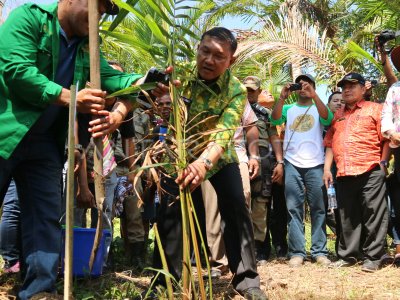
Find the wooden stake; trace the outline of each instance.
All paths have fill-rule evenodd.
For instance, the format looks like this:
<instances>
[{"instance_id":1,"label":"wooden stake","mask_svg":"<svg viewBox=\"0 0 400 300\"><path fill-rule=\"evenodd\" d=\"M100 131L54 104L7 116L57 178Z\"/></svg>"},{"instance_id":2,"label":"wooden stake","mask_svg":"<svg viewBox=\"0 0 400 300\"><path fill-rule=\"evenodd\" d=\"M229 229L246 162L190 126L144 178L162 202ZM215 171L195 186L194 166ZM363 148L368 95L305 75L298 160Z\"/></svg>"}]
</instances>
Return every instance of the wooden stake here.
<instances>
[{"instance_id":1,"label":"wooden stake","mask_svg":"<svg viewBox=\"0 0 400 300\"><path fill-rule=\"evenodd\" d=\"M69 108L69 117L68 140L68 170L66 184L67 193L66 198L66 215L65 238L65 246L64 269L64 298L65 300L73 298L72 280L73 252L73 235L74 213L74 174L75 158L74 154L75 148L75 128L76 106L76 86L72 85L70 89L71 93L71 98Z\"/></svg>"},{"instance_id":2,"label":"wooden stake","mask_svg":"<svg viewBox=\"0 0 400 300\"><path fill-rule=\"evenodd\" d=\"M90 272L92 271L93 265L101 238L103 229L103 217L102 219L103 204L105 196L103 170L103 146L101 137L94 140L95 144L94 159L94 170L95 192L96 203L98 211L98 219L95 238L90 258L89 265ZM88 0L89 26L89 42L90 64L90 77L91 87L95 89L101 89L100 68L99 32L99 19L98 0Z\"/></svg>"}]
</instances>

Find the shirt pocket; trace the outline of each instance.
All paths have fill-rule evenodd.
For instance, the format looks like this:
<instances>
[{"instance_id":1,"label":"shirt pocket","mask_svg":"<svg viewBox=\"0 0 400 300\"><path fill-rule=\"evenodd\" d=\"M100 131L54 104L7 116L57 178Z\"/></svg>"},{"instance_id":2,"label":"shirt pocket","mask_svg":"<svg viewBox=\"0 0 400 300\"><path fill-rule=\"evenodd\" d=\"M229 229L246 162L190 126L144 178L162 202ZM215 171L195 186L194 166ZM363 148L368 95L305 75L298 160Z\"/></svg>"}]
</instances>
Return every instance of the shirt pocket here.
<instances>
[{"instance_id":1,"label":"shirt pocket","mask_svg":"<svg viewBox=\"0 0 400 300\"><path fill-rule=\"evenodd\" d=\"M37 50L37 66L41 73L45 74L49 77L52 72L52 64L53 60L52 49L52 40L51 35L47 34L48 33L43 33L40 37Z\"/></svg>"}]
</instances>

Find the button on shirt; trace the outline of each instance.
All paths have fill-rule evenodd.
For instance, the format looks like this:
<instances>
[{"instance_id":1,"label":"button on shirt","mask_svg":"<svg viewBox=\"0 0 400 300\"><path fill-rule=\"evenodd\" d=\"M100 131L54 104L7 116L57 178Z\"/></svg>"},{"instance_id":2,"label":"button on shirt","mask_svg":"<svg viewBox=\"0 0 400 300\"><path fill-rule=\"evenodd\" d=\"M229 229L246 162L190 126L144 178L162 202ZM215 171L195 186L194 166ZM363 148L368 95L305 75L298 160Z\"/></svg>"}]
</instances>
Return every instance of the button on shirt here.
<instances>
[{"instance_id":1,"label":"button on shirt","mask_svg":"<svg viewBox=\"0 0 400 300\"><path fill-rule=\"evenodd\" d=\"M61 27L60 30L60 38L59 59L55 76L54 82L55 82L65 88L69 89L73 81L75 61L77 50L79 43L83 39L79 38L72 38L70 41ZM61 110L66 108L60 106L55 104L51 104L43 113L37 121L32 127L30 131L30 135L36 135L51 134L51 129L53 124L57 118ZM84 82L79 84L85 84Z\"/></svg>"},{"instance_id":2,"label":"button on shirt","mask_svg":"<svg viewBox=\"0 0 400 300\"><path fill-rule=\"evenodd\" d=\"M324 146L332 148L337 168L337 177L344 176L353 176L360 175L370 170L374 167L379 164L381 156L383 137L381 134L381 118L382 106L379 104L362 100L356 104L352 111L346 108L338 110L335 114L332 124L325 137L324 142Z\"/></svg>"}]
</instances>

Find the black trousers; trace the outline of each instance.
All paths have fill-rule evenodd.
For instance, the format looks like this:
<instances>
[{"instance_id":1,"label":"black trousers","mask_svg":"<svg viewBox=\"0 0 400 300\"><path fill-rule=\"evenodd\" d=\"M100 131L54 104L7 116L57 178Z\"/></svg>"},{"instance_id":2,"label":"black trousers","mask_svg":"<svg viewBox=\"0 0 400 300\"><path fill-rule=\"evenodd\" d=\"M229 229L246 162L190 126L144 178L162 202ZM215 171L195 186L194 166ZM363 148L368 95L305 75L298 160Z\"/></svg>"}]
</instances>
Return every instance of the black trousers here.
<instances>
[{"instance_id":1,"label":"black trousers","mask_svg":"<svg viewBox=\"0 0 400 300\"><path fill-rule=\"evenodd\" d=\"M385 175L378 165L372 170L357 176L345 176L337 178L337 196L341 227L342 230L339 243L338 256L343 259L349 258L379 260L384 253L385 241L388 224L388 216L387 203L385 197L386 188L385 185Z\"/></svg>"},{"instance_id":2,"label":"black trousers","mask_svg":"<svg viewBox=\"0 0 400 300\"><path fill-rule=\"evenodd\" d=\"M249 288L260 286L259 276L257 272L254 247L254 239L252 225L249 213L245 203L242 182L238 165L239 164L233 163L227 165L209 179L215 190L218 197L218 204L221 216L221 225L229 266L231 271L234 275L232 282L234 288L239 291L243 291ZM180 278L182 271L182 223L180 204L176 199L178 192L178 187L173 180L162 178L161 186L166 192L161 197L161 202L157 217L157 223L158 229L170 272L176 279ZM194 205L202 228L204 240L206 239L205 228L205 211L202 199L201 189L197 188L192 194ZM156 246L154 251L153 264L154 268L161 270L162 266L158 248ZM163 284L162 280L157 282L157 284Z\"/></svg>"}]
</instances>

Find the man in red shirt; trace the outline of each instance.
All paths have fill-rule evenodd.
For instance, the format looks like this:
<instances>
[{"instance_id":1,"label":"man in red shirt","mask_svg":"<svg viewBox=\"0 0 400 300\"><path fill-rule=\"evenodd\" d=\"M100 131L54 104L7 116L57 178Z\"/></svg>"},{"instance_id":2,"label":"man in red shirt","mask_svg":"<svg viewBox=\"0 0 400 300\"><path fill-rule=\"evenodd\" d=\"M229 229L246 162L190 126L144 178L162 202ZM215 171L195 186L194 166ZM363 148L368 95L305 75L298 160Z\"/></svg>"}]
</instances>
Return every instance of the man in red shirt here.
<instances>
[{"instance_id":1,"label":"man in red shirt","mask_svg":"<svg viewBox=\"0 0 400 300\"><path fill-rule=\"evenodd\" d=\"M376 103L364 101L364 95L366 91L365 80L359 73L348 73L337 85L342 88L342 95L346 106L336 112L330 128L325 138L326 153L323 178L326 186L332 181L331 165L334 157L337 167L337 192L338 206L342 231L339 243L338 255L340 259L334 266L340 267L354 265L359 259L364 261L362 271L372 272L378 269L380 265L380 259L384 253L384 248L388 222L388 215L385 194L386 157L388 156L388 144L381 134L381 116L382 106Z\"/></svg>"}]
</instances>

